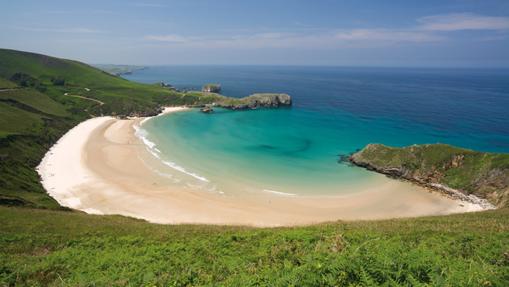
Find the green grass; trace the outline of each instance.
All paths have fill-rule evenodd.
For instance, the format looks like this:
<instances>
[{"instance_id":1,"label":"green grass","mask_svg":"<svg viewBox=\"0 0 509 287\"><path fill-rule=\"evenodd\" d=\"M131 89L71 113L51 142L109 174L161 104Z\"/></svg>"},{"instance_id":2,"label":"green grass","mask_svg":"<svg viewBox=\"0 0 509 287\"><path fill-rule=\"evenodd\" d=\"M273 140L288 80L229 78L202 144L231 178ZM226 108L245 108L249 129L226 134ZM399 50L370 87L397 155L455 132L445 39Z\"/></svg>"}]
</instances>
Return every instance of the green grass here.
<instances>
[{"instance_id":1,"label":"green grass","mask_svg":"<svg viewBox=\"0 0 509 287\"><path fill-rule=\"evenodd\" d=\"M118 216L95 216L72 212L36 210L0 207L0 285L65 286L192 286L201 285L252 286L455 286L506 286L509 281L509 209L479 213L410 219L323 224L305 227L265 229L198 225L158 225Z\"/></svg>"},{"instance_id":2,"label":"green grass","mask_svg":"<svg viewBox=\"0 0 509 287\"><path fill-rule=\"evenodd\" d=\"M6 79L0 78L0 90L3 89L7 89L16 88L17 86L16 84Z\"/></svg>"},{"instance_id":3,"label":"green grass","mask_svg":"<svg viewBox=\"0 0 509 287\"><path fill-rule=\"evenodd\" d=\"M40 115L26 111L22 109L10 105L0 101L0 138L4 138L10 135L15 135L30 134L36 132L42 132L43 122Z\"/></svg>"},{"instance_id":4,"label":"green grass","mask_svg":"<svg viewBox=\"0 0 509 287\"><path fill-rule=\"evenodd\" d=\"M16 89L8 91L0 92L0 101L5 101L10 100L18 102L40 112L51 115L62 117L68 116L69 115L64 106L56 102L46 95L36 90L30 89Z\"/></svg>"}]
</instances>

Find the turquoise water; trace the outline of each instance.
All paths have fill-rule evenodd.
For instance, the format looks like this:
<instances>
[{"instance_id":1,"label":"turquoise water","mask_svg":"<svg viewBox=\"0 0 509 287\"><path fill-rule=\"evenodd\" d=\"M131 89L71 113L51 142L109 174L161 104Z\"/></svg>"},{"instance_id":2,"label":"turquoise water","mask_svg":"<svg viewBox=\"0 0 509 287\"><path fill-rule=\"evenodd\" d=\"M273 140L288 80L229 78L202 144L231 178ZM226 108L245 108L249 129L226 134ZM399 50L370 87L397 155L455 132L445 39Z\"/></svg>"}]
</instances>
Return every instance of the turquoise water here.
<instances>
[{"instance_id":1,"label":"turquoise water","mask_svg":"<svg viewBox=\"0 0 509 287\"><path fill-rule=\"evenodd\" d=\"M255 92L285 92L293 96L294 104L292 108L240 111L217 110L212 114L204 114L194 110L154 118L143 125L146 138L155 144L154 153L168 164L167 172L178 182L193 187L222 192L242 191L251 192L273 191L296 194L335 194L358 190L362 184L378 178L376 174L338 162L339 155L350 153L372 142L401 146L417 143L431 143L442 142L486 151L509 152L509 80L507 70L355 69L335 68L273 67L155 67L132 74L129 79L145 82L165 81L180 87L195 88L204 82L218 82L223 85L223 94L240 97Z\"/></svg>"}]
</instances>

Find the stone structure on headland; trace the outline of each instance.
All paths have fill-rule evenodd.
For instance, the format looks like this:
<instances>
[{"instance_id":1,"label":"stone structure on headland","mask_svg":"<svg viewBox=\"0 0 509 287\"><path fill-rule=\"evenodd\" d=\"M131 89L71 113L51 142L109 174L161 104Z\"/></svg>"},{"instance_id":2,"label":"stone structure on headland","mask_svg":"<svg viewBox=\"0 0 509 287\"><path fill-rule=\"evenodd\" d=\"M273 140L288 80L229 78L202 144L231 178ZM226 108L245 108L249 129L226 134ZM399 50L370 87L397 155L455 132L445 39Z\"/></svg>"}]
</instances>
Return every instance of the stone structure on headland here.
<instances>
[{"instance_id":1,"label":"stone structure on headland","mask_svg":"<svg viewBox=\"0 0 509 287\"><path fill-rule=\"evenodd\" d=\"M207 84L202 87L202 92L211 93L221 93L221 85L219 84Z\"/></svg>"}]
</instances>

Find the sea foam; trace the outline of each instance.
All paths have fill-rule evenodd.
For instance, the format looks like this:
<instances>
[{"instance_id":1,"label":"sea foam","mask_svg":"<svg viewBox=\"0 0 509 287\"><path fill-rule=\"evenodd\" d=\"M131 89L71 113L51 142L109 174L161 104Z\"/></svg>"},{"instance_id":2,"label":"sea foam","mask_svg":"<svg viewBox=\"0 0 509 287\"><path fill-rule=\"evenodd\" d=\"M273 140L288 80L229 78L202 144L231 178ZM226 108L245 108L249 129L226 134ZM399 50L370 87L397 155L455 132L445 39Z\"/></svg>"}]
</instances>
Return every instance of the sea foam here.
<instances>
[{"instance_id":1,"label":"sea foam","mask_svg":"<svg viewBox=\"0 0 509 287\"><path fill-rule=\"evenodd\" d=\"M191 172L187 170L183 167L171 161L163 160L160 155L161 153L159 149L157 149L156 144L147 138L148 132L142 128L141 129L141 125L148 119L144 119L139 125L134 125L135 132L135 136L139 138L145 145L147 149L152 155L158 159L165 165L190 176L201 181L205 182L209 182L208 179L195 173Z\"/></svg>"},{"instance_id":2,"label":"sea foam","mask_svg":"<svg viewBox=\"0 0 509 287\"><path fill-rule=\"evenodd\" d=\"M263 189L264 192L266 192L275 194L285 196L295 196L297 195L293 193L289 193L278 191L267 189Z\"/></svg>"}]
</instances>

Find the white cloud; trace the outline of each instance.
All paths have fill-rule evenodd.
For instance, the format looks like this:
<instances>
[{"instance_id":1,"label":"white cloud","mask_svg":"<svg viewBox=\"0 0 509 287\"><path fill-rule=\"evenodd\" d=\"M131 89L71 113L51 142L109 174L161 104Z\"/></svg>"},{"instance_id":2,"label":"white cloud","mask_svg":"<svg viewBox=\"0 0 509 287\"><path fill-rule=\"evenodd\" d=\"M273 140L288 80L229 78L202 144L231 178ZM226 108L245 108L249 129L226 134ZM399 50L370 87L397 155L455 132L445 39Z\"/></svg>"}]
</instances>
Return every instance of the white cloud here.
<instances>
[{"instance_id":1,"label":"white cloud","mask_svg":"<svg viewBox=\"0 0 509 287\"><path fill-rule=\"evenodd\" d=\"M188 42L192 39L190 38L175 34L168 34L164 35L148 35L143 38L147 40L162 42L175 43L183 43Z\"/></svg>"},{"instance_id":2,"label":"white cloud","mask_svg":"<svg viewBox=\"0 0 509 287\"><path fill-rule=\"evenodd\" d=\"M160 35L147 35L143 39L170 45L179 45L189 47L228 48L327 48L346 46L354 46L359 47L363 46L384 45L391 45L397 43L414 43L435 42L443 40L441 36L434 35L425 31L406 31L382 29L357 29L353 30L330 31L318 33L281 33L277 32L265 33L245 34L219 37L200 36L187 37L176 34Z\"/></svg>"},{"instance_id":3,"label":"white cloud","mask_svg":"<svg viewBox=\"0 0 509 287\"><path fill-rule=\"evenodd\" d=\"M158 42L163 42L169 45L177 44L188 47L217 48L316 48L360 47L358 48L386 46L401 44L412 44L435 43L448 40L447 33L460 30L498 30L509 29L509 18L485 16L468 13L457 14L435 15L416 19L417 25L395 29L379 28L357 29L332 29L319 31L294 31L293 33L283 32L246 33L226 36L198 36L188 37L176 34L160 35L148 35L143 39ZM498 38L503 39L499 34Z\"/></svg>"},{"instance_id":4,"label":"white cloud","mask_svg":"<svg viewBox=\"0 0 509 287\"><path fill-rule=\"evenodd\" d=\"M335 38L342 41L370 41L399 42L435 42L443 40L443 38L428 32L415 30L404 30L382 29L354 29L352 30L342 31L335 34Z\"/></svg>"},{"instance_id":5,"label":"white cloud","mask_svg":"<svg viewBox=\"0 0 509 287\"><path fill-rule=\"evenodd\" d=\"M470 13L455 13L451 14L435 15L421 18L417 20L421 25L420 27L422 30L435 31L448 31L471 30L504 30L509 29L509 17L502 17L486 16Z\"/></svg>"}]
</instances>

